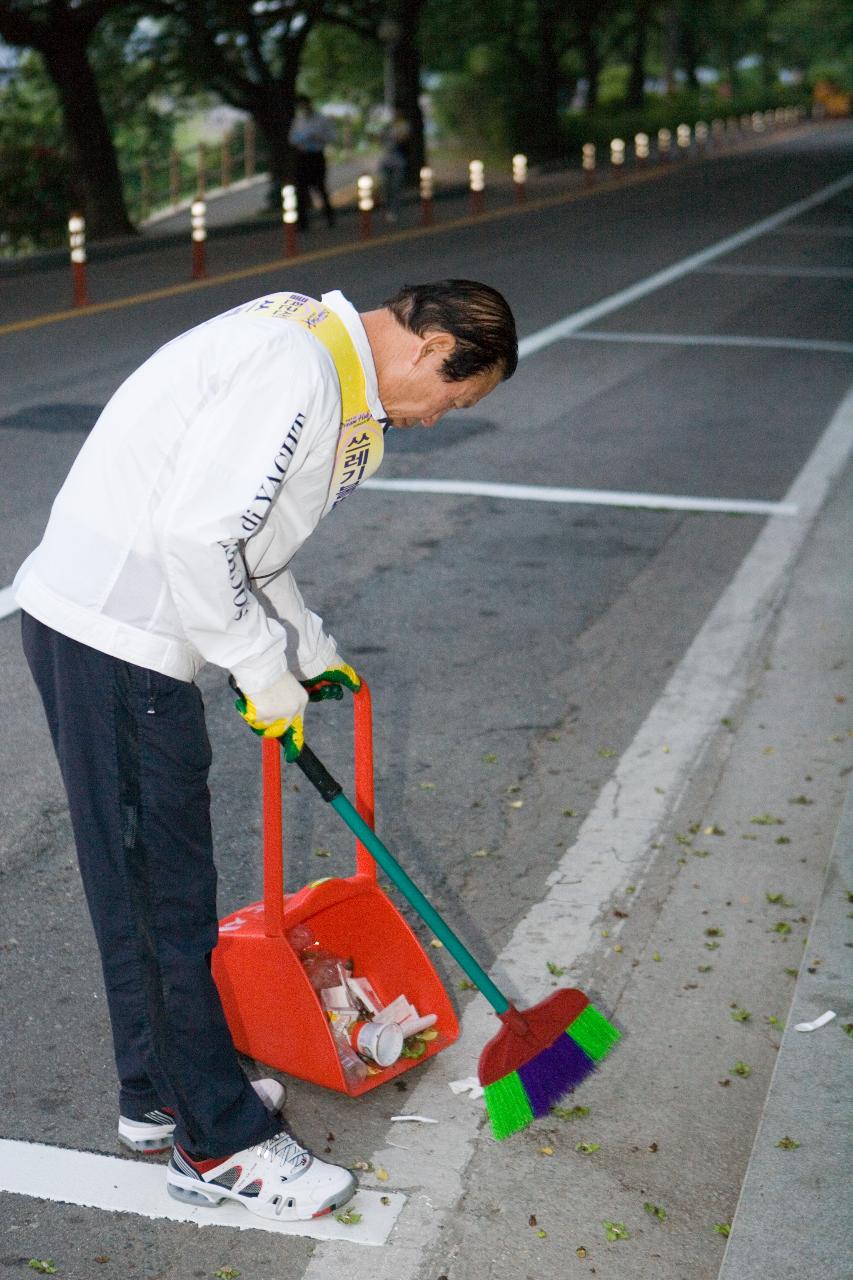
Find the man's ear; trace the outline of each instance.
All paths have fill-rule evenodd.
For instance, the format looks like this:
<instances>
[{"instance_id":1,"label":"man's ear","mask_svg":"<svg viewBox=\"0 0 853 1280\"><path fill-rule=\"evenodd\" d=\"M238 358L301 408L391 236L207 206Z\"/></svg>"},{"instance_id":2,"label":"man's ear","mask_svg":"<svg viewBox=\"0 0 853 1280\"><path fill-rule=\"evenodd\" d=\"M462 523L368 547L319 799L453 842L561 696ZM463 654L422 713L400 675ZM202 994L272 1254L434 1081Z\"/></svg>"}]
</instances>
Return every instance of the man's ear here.
<instances>
[{"instance_id":1,"label":"man's ear","mask_svg":"<svg viewBox=\"0 0 853 1280\"><path fill-rule=\"evenodd\" d=\"M447 358L455 348L456 342L455 338L447 332L438 330L430 332L423 336L416 358L416 363L429 356L438 355L442 360Z\"/></svg>"}]
</instances>

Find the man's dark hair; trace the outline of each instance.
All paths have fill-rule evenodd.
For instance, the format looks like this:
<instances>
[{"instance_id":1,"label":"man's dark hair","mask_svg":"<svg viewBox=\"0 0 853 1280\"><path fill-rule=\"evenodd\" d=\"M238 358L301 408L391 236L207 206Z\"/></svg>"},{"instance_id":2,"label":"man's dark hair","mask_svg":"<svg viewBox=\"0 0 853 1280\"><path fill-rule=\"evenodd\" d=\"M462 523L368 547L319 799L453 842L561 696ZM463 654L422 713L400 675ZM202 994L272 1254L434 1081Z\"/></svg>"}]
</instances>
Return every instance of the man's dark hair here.
<instances>
[{"instance_id":1,"label":"man's dark hair","mask_svg":"<svg viewBox=\"0 0 853 1280\"><path fill-rule=\"evenodd\" d=\"M405 285L383 304L405 328L421 337L432 331L443 331L456 338L455 348L442 364L441 373L446 381L460 381L500 367L503 380L511 377L518 364L518 342L514 317L504 297L489 285L462 279L451 279L422 285Z\"/></svg>"}]
</instances>

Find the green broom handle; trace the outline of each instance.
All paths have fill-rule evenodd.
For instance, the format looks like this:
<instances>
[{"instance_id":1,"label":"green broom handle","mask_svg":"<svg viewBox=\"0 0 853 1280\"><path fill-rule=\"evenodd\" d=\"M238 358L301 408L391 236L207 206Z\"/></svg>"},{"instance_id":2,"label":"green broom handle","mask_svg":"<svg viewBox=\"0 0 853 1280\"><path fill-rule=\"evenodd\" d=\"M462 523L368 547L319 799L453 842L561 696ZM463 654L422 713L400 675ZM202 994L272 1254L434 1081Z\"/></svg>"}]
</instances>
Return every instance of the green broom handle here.
<instances>
[{"instance_id":1,"label":"green broom handle","mask_svg":"<svg viewBox=\"0 0 853 1280\"><path fill-rule=\"evenodd\" d=\"M308 746L304 745L296 763L308 779L337 812L348 827L364 845L379 865L452 955L463 970L476 985L498 1014L504 1014L510 1007L510 1003L435 909L343 793L341 786L328 772L322 763Z\"/></svg>"}]
</instances>

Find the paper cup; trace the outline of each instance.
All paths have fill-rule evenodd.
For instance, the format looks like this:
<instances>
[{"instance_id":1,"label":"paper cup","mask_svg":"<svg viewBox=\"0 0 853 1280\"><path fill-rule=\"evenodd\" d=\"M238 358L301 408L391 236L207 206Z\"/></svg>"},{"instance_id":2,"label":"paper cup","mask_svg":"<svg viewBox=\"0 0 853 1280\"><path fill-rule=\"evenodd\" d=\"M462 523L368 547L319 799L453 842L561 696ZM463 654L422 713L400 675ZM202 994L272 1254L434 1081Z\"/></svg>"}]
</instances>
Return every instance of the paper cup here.
<instances>
[{"instance_id":1,"label":"paper cup","mask_svg":"<svg viewBox=\"0 0 853 1280\"><path fill-rule=\"evenodd\" d=\"M402 1051L404 1039L402 1032L397 1024L360 1021L354 1024L350 1031L351 1043L358 1053L384 1067L388 1067L397 1061Z\"/></svg>"}]
</instances>

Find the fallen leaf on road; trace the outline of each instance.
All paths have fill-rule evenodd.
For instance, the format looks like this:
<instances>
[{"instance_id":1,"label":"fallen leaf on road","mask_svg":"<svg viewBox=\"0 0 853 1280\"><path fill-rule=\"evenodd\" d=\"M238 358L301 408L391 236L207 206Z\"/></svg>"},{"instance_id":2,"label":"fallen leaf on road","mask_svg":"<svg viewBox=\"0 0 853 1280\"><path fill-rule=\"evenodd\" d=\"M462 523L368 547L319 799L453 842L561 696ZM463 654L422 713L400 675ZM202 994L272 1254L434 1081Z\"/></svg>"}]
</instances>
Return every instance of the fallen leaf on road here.
<instances>
[{"instance_id":1,"label":"fallen leaf on road","mask_svg":"<svg viewBox=\"0 0 853 1280\"><path fill-rule=\"evenodd\" d=\"M626 1240L630 1238L630 1234L622 1223L611 1222L606 1220L602 1220L602 1226L604 1227L607 1240L610 1241Z\"/></svg>"}]
</instances>

